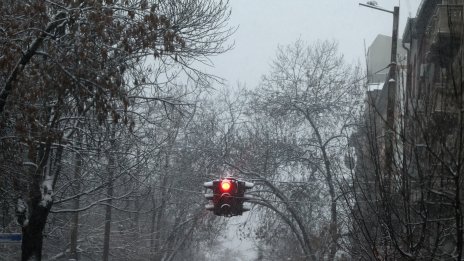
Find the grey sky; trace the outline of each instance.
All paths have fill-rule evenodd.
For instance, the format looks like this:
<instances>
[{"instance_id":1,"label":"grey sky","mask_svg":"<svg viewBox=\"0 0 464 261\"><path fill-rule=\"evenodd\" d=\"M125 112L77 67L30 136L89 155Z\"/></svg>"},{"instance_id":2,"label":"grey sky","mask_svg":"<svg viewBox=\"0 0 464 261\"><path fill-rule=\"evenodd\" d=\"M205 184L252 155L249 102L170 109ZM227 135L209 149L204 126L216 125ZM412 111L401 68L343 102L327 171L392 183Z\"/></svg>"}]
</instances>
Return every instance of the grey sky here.
<instances>
[{"instance_id":1,"label":"grey sky","mask_svg":"<svg viewBox=\"0 0 464 261\"><path fill-rule=\"evenodd\" d=\"M240 27L232 38L235 42L235 49L212 59L216 67L207 70L226 79L228 85L234 87L238 82L245 83L249 87L253 87L258 84L262 74L267 72L271 61L279 44L283 45L291 43L300 38L309 43L318 40L338 40L340 52L344 54L348 62L364 62L364 39L368 47L378 34L391 35L393 18L392 14L360 6L356 0L230 0L230 5L232 9L231 24ZM397 1L377 0L379 6L392 11L395 5L400 5L400 38L404 29L407 17L414 17L421 0Z\"/></svg>"}]
</instances>

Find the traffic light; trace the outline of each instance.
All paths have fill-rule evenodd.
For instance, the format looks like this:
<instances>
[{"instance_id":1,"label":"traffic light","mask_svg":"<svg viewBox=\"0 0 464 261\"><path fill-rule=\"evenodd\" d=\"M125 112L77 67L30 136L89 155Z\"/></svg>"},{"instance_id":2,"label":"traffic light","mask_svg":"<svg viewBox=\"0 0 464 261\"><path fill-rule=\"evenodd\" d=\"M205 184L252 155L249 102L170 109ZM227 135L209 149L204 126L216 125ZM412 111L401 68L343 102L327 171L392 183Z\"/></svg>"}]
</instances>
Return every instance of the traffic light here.
<instances>
[{"instance_id":1,"label":"traffic light","mask_svg":"<svg viewBox=\"0 0 464 261\"><path fill-rule=\"evenodd\" d=\"M206 209L212 211L215 215L222 216L232 216L241 215L245 211L251 210L250 208L243 205L244 202L252 198L250 195L246 195L245 193L247 189L251 189L254 185L253 183L243 181L232 178L225 178L223 179L210 181L204 183L204 187L212 190L212 194L205 194L205 198L208 200L212 200L212 204L210 203L205 206Z\"/></svg>"}]
</instances>

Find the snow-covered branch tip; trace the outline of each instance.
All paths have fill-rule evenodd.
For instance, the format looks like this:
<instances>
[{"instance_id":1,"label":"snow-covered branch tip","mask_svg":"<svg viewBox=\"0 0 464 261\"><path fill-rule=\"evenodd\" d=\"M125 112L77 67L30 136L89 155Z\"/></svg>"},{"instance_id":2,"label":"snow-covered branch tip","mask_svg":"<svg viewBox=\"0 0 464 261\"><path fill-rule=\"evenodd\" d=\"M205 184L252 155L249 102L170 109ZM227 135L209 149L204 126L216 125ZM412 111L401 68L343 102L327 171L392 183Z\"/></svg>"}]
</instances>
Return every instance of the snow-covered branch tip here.
<instances>
[{"instance_id":1,"label":"snow-covered branch tip","mask_svg":"<svg viewBox=\"0 0 464 261\"><path fill-rule=\"evenodd\" d=\"M17 199L16 210L16 219L18 224L22 227L26 227L29 223L29 212L27 203L21 198L19 198Z\"/></svg>"}]
</instances>

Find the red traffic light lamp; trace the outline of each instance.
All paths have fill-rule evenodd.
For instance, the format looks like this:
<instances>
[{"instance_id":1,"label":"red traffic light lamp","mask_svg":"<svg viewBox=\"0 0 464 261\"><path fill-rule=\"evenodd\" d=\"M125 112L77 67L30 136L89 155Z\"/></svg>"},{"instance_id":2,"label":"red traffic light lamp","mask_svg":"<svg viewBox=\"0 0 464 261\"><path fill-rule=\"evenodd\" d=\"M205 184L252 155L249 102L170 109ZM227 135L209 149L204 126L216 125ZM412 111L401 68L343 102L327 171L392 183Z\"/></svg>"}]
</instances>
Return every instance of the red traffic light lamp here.
<instances>
[{"instance_id":1,"label":"red traffic light lamp","mask_svg":"<svg viewBox=\"0 0 464 261\"><path fill-rule=\"evenodd\" d=\"M230 192L232 187L231 180L227 179L223 179L220 184L221 193L222 192Z\"/></svg>"}]
</instances>

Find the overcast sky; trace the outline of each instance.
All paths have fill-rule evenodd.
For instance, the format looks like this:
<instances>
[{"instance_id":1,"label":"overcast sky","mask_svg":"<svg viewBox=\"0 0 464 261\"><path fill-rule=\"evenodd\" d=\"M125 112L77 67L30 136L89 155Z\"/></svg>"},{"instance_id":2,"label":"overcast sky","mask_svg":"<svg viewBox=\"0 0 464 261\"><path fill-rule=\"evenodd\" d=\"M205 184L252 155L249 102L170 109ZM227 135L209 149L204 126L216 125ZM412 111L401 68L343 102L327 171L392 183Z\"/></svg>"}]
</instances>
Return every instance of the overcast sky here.
<instances>
[{"instance_id":1,"label":"overcast sky","mask_svg":"<svg viewBox=\"0 0 464 261\"><path fill-rule=\"evenodd\" d=\"M351 0L229 0L232 11L230 25L239 27L231 40L235 42L235 48L229 52L213 58L215 67L208 70L214 74L225 78L227 85L234 87L238 82L246 84L249 88L257 85L262 75L268 71L270 62L274 57L277 46L289 44L300 38L309 43L319 40L335 40L339 42L339 49L348 62L364 62L364 40L367 48L378 34L391 36L392 30L393 14L359 6L359 1ZM377 0L379 6L392 11L395 5L400 5L400 37L402 36L407 18L415 16L421 0Z\"/></svg>"}]
</instances>

